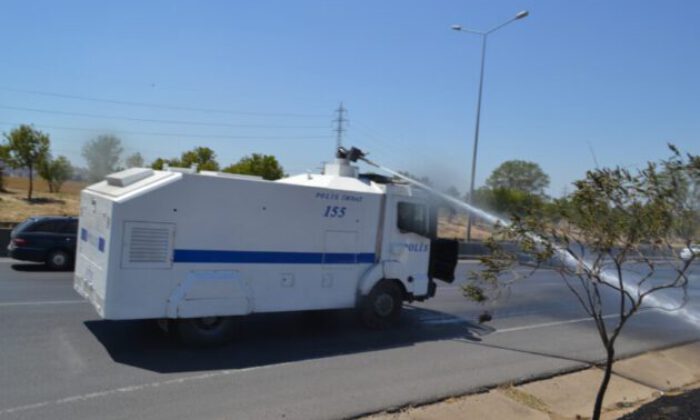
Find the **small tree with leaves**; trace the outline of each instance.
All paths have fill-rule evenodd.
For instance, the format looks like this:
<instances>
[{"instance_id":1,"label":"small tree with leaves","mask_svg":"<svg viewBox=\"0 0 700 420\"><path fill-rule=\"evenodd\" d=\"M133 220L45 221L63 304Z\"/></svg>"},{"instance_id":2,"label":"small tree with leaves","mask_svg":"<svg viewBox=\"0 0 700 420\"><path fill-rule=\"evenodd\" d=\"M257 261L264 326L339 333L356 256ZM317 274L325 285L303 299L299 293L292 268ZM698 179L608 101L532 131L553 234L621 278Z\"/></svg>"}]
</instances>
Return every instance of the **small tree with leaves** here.
<instances>
[{"instance_id":1,"label":"small tree with leaves","mask_svg":"<svg viewBox=\"0 0 700 420\"><path fill-rule=\"evenodd\" d=\"M166 165L170 165L170 160L164 159L159 157L154 160L150 165L151 168L157 170L163 170Z\"/></svg>"},{"instance_id":2,"label":"small tree with leaves","mask_svg":"<svg viewBox=\"0 0 700 420\"><path fill-rule=\"evenodd\" d=\"M129 168L140 167L144 167L145 163L144 164L144 159L142 156L139 152L135 152L127 157L125 161L126 167Z\"/></svg>"},{"instance_id":3,"label":"small tree with leaves","mask_svg":"<svg viewBox=\"0 0 700 420\"><path fill-rule=\"evenodd\" d=\"M504 162L495 169L486 181L486 185L492 189L497 189L501 188L511 190L515 190L530 194L544 196L544 191L549 185L549 177L541 168L537 163L519 160L510 160Z\"/></svg>"},{"instance_id":4,"label":"small tree with leaves","mask_svg":"<svg viewBox=\"0 0 700 420\"><path fill-rule=\"evenodd\" d=\"M180 159L180 165L184 167L190 167L195 166L197 171L207 170L210 171L219 171L219 164L216 159L216 153L211 149L207 147L197 147L192 150L183 153Z\"/></svg>"},{"instance_id":5,"label":"small tree with leaves","mask_svg":"<svg viewBox=\"0 0 700 420\"><path fill-rule=\"evenodd\" d=\"M250 156L246 156L237 162L223 169L224 172L236 174L255 175L267 180L274 180L282 178L284 175L284 171L282 167L274 156L254 153Z\"/></svg>"},{"instance_id":6,"label":"small tree with leaves","mask_svg":"<svg viewBox=\"0 0 700 420\"><path fill-rule=\"evenodd\" d=\"M454 198L459 199L461 198L461 194L459 190L453 185L452 185L445 190L445 194L446 194Z\"/></svg>"},{"instance_id":7,"label":"small tree with leaves","mask_svg":"<svg viewBox=\"0 0 700 420\"><path fill-rule=\"evenodd\" d=\"M216 153L211 149L207 147L197 147L191 150L183 152L179 158L165 159L159 157L151 163L152 169L161 170L167 165L175 167L182 167L187 168L194 167L198 171L206 170L213 171L219 171L219 164L216 158Z\"/></svg>"},{"instance_id":8,"label":"small tree with leaves","mask_svg":"<svg viewBox=\"0 0 700 420\"><path fill-rule=\"evenodd\" d=\"M4 181L4 171L9 161L9 150L7 146L3 144L0 144L0 192L5 192Z\"/></svg>"},{"instance_id":9,"label":"small tree with leaves","mask_svg":"<svg viewBox=\"0 0 700 420\"><path fill-rule=\"evenodd\" d=\"M35 129L30 125L23 124L13 130L9 134L5 134L8 161L11 166L17 168L27 168L29 177L29 185L27 199L32 201L33 189L33 179L34 171L48 155L50 142L48 134Z\"/></svg>"},{"instance_id":10,"label":"small tree with leaves","mask_svg":"<svg viewBox=\"0 0 700 420\"><path fill-rule=\"evenodd\" d=\"M600 419L604 396L610 380L615 357L615 344L624 326L643 304L667 310L680 310L687 300L688 270L695 256L687 260L678 259L678 247L688 247L698 231L697 216L698 209L689 207L690 201L678 193L682 179L700 180L700 158L692 155L683 156L672 146L673 157L659 164L649 163L646 168L635 173L623 168L593 170L588 172L585 179L578 181L568 203L560 206L556 212L537 205L513 215L511 224L498 226L489 243L492 254L482 259L485 270L472 273L472 280L464 288L465 295L473 300L484 301L496 298L514 282L531 275L512 270L519 256L502 246L503 240L517 241L521 252L539 264L554 259L553 267L561 276L563 282L593 321L606 353L603 375L593 409L593 419ZM672 269L670 276L659 274L657 256L665 256L664 264ZM681 296L674 300L658 297L658 291L676 291ZM603 307L616 307L616 318L611 319L603 314ZM634 263L634 272L626 270Z\"/></svg>"},{"instance_id":11,"label":"small tree with leaves","mask_svg":"<svg viewBox=\"0 0 700 420\"><path fill-rule=\"evenodd\" d=\"M58 193L65 182L73 176L73 168L69 160L64 156L59 156L55 159L46 158L39 166L39 175L46 180L49 188L49 192L54 193Z\"/></svg>"},{"instance_id":12,"label":"small tree with leaves","mask_svg":"<svg viewBox=\"0 0 700 420\"><path fill-rule=\"evenodd\" d=\"M544 205L545 199L540 195L533 194L519 189L501 187L491 188L483 187L475 190L475 202L483 207L491 210L501 215L520 214L531 208Z\"/></svg>"},{"instance_id":13,"label":"small tree with leaves","mask_svg":"<svg viewBox=\"0 0 700 420\"><path fill-rule=\"evenodd\" d=\"M83 145L82 154L86 161L88 166L88 177L90 181L98 181L104 178L105 176L118 170L118 166L123 150L120 139L113 135L101 135Z\"/></svg>"}]
</instances>

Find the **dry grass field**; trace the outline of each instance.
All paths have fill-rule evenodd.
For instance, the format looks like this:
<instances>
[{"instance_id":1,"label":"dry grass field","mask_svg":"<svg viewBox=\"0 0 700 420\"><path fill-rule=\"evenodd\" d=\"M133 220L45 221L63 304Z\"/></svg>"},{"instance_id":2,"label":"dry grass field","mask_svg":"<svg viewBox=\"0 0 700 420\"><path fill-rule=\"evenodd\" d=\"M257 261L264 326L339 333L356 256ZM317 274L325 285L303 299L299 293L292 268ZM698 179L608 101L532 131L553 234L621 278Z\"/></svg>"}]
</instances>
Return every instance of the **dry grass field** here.
<instances>
[{"instance_id":1,"label":"dry grass field","mask_svg":"<svg viewBox=\"0 0 700 420\"><path fill-rule=\"evenodd\" d=\"M464 214L449 215L441 214L438 220L438 237L448 239L454 239L463 240L466 238L467 220L467 216ZM472 240L483 240L489 237L491 233L487 228L479 223L472 225Z\"/></svg>"},{"instance_id":2,"label":"dry grass field","mask_svg":"<svg viewBox=\"0 0 700 420\"><path fill-rule=\"evenodd\" d=\"M86 184L81 182L69 181L64 184L60 193L48 193L48 184L42 179L35 179L33 199L31 203L26 200L29 179L23 178L5 177L5 184L6 192L0 192L0 223L7 224L20 222L28 217L42 215L62 215L77 216L79 212L79 192Z\"/></svg>"}]
</instances>

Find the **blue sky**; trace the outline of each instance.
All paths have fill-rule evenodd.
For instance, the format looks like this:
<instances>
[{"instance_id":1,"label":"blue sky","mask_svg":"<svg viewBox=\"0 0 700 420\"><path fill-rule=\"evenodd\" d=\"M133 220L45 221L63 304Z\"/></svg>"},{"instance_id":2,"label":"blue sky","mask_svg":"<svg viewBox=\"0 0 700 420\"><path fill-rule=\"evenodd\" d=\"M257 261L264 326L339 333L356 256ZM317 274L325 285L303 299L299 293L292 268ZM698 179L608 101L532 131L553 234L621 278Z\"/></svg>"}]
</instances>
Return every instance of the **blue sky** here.
<instances>
[{"instance_id":1,"label":"blue sky","mask_svg":"<svg viewBox=\"0 0 700 420\"><path fill-rule=\"evenodd\" d=\"M476 184L480 184L499 163L512 158L538 162L552 179L550 194L557 195L594 165L592 150L601 166L635 166L667 156L667 141L689 152L700 153L700 1L390 1L350 0L248 1L7 1L3 2L0 38L4 40L0 61L0 130L6 132L19 123L32 123L50 134L55 155L63 154L81 166L80 145L102 131L118 133L128 153L139 151L148 159L176 156L183 150L202 144L214 148L222 165L254 152L277 154L288 173L315 170L334 150L333 111L343 100L350 121L344 143L368 149L371 157L389 166L440 179L465 191L469 180L479 65L479 37L449 30L453 23L484 30L527 8L531 15L489 36ZM28 91L205 110L130 105L35 94Z\"/></svg>"}]
</instances>

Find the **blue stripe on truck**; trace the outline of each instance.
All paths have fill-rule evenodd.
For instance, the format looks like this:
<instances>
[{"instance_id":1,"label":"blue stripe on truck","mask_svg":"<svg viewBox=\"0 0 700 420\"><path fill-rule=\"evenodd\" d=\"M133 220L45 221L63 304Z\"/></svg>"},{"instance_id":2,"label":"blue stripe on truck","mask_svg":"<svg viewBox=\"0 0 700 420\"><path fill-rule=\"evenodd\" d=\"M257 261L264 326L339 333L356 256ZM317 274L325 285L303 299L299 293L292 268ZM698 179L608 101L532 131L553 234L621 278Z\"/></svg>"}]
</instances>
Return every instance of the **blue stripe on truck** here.
<instances>
[{"instance_id":1,"label":"blue stripe on truck","mask_svg":"<svg viewBox=\"0 0 700 420\"><path fill-rule=\"evenodd\" d=\"M231 251L209 250L198 250L176 249L174 253L173 261L177 263L263 263L286 264L339 264L372 263L375 261L375 253L328 253L306 252L281 252L259 251Z\"/></svg>"}]
</instances>

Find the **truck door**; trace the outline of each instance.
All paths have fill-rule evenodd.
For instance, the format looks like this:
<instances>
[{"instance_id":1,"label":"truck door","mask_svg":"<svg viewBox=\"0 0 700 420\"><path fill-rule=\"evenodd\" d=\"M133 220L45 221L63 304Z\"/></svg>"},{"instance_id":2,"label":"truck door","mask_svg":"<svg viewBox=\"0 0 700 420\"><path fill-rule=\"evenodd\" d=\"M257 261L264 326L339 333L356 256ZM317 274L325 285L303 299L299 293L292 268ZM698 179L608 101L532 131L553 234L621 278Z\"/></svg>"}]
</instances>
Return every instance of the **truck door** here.
<instances>
[{"instance_id":1,"label":"truck door","mask_svg":"<svg viewBox=\"0 0 700 420\"><path fill-rule=\"evenodd\" d=\"M458 259L458 254L459 246L457 240L451 239L439 238L438 231L438 221L441 210L440 205L433 205L430 209L430 214L429 227L431 240L430 247L429 277L432 279L438 279L451 284L455 278L454 274ZM453 210L447 208L448 213Z\"/></svg>"},{"instance_id":2,"label":"truck door","mask_svg":"<svg viewBox=\"0 0 700 420\"><path fill-rule=\"evenodd\" d=\"M428 268L430 253L429 217L428 206L424 203L405 198L397 200L396 207L396 217L393 229L395 233L392 245L391 253L396 256L403 267L406 282L406 288L416 296L423 296L428 294L429 288Z\"/></svg>"}]
</instances>

